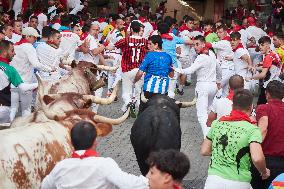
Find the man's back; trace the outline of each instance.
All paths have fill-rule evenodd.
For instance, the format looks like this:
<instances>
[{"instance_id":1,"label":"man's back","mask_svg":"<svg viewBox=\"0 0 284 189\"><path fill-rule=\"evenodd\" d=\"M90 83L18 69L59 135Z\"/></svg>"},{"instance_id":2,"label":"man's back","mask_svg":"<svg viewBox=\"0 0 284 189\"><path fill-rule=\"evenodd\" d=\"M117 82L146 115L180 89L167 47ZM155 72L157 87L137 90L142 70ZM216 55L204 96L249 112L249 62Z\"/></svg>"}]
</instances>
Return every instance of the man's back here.
<instances>
[{"instance_id":1,"label":"man's back","mask_svg":"<svg viewBox=\"0 0 284 189\"><path fill-rule=\"evenodd\" d=\"M80 189L78 188L87 189L113 189L126 187L133 188L146 188L147 179L144 177L138 177L126 173L121 170L113 159L109 158L99 157L89 157L84 159L76 158L71 158L63 160L56 165L52 171L43 181L42 185L42 189L51 189L55 188L60 189ZM138 178L141 181L139 186Z\"/></svg>"},{"instance_id":2,"label":"man's back","mask_svg":"<svg viewBox=\"0 0 284 189\"><path fill-rule=\"evenodd\" d=\"M208 134L207 138L212 141L212 152L211 161L208 172L209 175L216 175L226 179L244 182L250 182L251 178L250 167L251 166L250 159L250 150L249 146L251 142L256 142L261 143L262 139L260 131L257 126L253 125L246 121L214 121Z\"/></svg>"}]
</instances>

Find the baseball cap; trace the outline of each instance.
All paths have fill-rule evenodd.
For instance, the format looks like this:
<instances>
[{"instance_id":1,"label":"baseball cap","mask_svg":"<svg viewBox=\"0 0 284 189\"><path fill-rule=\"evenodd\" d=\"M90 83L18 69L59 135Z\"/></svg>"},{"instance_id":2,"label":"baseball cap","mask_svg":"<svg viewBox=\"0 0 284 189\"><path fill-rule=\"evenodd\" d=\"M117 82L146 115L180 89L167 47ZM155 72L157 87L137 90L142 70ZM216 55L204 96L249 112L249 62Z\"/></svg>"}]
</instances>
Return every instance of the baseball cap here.
<instances>
[{"instance_id":1,"label":"baseball cap","mask_svg":"<svg viewBox=\"0 0 284 189\"><path fill-rule=\"evenodd\" d=\"M31 27L25 27L24 29L23 27L22 34L22 35L27 36L29 36L40 37L40 36L36 29L35 29Z\"/></svg>"}]
</instances>

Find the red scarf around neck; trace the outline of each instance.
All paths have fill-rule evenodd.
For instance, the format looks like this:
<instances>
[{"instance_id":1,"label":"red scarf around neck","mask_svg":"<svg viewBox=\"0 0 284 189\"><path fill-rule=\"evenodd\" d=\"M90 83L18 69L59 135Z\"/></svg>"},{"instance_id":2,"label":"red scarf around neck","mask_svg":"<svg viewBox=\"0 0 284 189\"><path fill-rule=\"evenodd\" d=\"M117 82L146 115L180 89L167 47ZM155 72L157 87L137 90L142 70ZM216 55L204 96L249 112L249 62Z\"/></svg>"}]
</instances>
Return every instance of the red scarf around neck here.
<instances>
[{"instance_id":1,"label":"red scarf around neck","mask_svg":"<svg viewBox=\"0 0 284 189\"><path fill-rule=\"evenodd\" d=\"M20 45L26 43L31 43L26 39L22 38L19 42L15 43L15 45Z\"/></svg>"},{"instance_id":2,"label":"red scarf around neck","mask_svg":"<svg viewBox=\"0 0 284 189\"><path fill-rule=\"evenodd\" d=\"M0 57L0 62L3 62L7 64L10 64L9 60L6 58Z\"/></svg>"},{"instance_id":3,"label":"red scarf around neck","mask_svg":"<svg viewBox=\"0 0 284 189\"><path fill-rule=\"evenodd\" d=\"M229 90L229 94L228 94L227 98L232 101L233 100L234 92L233 90Z\"/></svg>"},{"instance_id":4,"label":"red scarf around neck","mask_svg":"<svg viewBox=\"0 0 284 189\"><path fill-rule=\"evenodd\" d=\"M228 116L224 116L219 119L219 121L246 121L252 124L256 124L256 122L250 119L248 115L245 113L241 111L237 110L232 110L230 115Z\"/></svg>"},{"instance_id":5,"label":"red scarf around neck","mask_svg":"<svg viewBox=\"0 0 284 189\"><path fill-rule=\"evenodd\" d=\"M173 40L173 36L172 36L168 33L166 34L161 34L161 38L164 39L166 39L172 41Z\"/></svg>"},{"instance_id":6,"label":"red scarf around neck","mask_svg":"<svg viewBox=\"0 0 284 189\"><path fill-rule=\"evenodd\" d=\"M225 36L225 37L221 39L224 40L231 41L231 38L229 36Z\"/></svg>"},{"instance_id":7,"label":"red scarf around neck","mask_svg":"<svg viewBox=\"0 0 284 189\"><path fill-rule=\"evenodd\" d=\"M173 186L173 189L182 189L182 185L181 187L180 185L175 183Z\"/></svg>"},{"instance_id":8,"label":"red scarf around neck","mask_svg":"<svg viewBox=\"0 0 284 189\"><path fill-rule=\"evenodd\" d=\"M78 158L82 159L90 157L97 157L99 156L97 152L95 150L89 149L84 151L86 152L85 153L81 155L77 154L76 151L73 152L71 157L74 158Z\"/></svg>"},{"instance_id":9,"label":"red scarf around neck","mask_svg":"<svg viewBox=\"0 0 284 189\"><path fill-rule=\"evenodd\" d=\"M207 37L211 32L212 34L212 30L209 31L205 32L204 33L204 37Z\"/></svg>"},{"instance_id":10,"label":"red scarf around neck","mask_svg":"<svg viewBox=\"0 0 284 189\"><path fill-rule=\"evenodd\" d=\"M242 44L243 43L239 43L236 48L233 49L233 53L234 52L239 49L244 48Z\"/></svg>"}]
</instances>

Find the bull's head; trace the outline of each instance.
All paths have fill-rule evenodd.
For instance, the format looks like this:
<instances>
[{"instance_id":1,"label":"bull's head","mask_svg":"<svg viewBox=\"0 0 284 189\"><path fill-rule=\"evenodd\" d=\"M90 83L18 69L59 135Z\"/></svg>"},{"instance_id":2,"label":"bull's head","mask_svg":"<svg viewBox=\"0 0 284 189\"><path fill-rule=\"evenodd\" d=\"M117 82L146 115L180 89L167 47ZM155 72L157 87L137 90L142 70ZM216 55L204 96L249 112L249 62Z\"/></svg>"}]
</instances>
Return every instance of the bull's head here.
<instances>
[{"instance_id":1,"label":"bull's head","mask_svg":"<svg viewBox=\"0 0 284 189\"><path fill-rule=\"evenodd\" d=\"M116 96L117 90L118 90L118 86L115 87L110 97L106 98L102 98L96 97L92 95L84 95L76 93L72 93L52 94L44 95L44 92L43 85L42 81L38 75L36 75L36 76L38 80L38 98L42 108L47 118L51 119L52 120L58 119L66 117L66 112L71 111L77 109L82 109L87 108L92 104L90 103L105 104L109 104L113 102Z\"/></svg>"}]
</instances>

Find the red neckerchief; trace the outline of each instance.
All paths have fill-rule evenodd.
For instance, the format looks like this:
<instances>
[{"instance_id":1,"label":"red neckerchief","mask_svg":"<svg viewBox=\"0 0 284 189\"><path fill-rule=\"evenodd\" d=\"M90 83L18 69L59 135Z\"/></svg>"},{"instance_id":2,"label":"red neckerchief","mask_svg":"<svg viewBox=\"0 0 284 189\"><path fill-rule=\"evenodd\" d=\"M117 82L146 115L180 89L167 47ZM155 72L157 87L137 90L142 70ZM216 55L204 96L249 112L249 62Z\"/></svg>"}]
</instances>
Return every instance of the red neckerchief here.
<instances>
[{"instance_id":1,"label":"red neckerchief","mask_svg":"<svg viewBox=\"0 0 284 189\"><path fill-rule=\"evenodd\" d=\"M78 158L83 159L89 157L98 157L99 156L97 152L95 150L89 149L87 150L86 150L84 154L80 155L75 152L76 151L73 152L71 157L74 158Z\"/></svg>"},{"instance_id":2,"label":"red neckerchief","mask_svg":"<svg viewBox=\"0 0 284 189\"><path fill-rule=\"evenodd\" d=\"M192 30L185 24L183 24L179 29L178 31L181 32L187 30L191 32Z\"/></svg>"},{"instance_id":3,"label":"red neckerchief","mask_svg":"<svg viewBox=\"0 0 284 189\"><path fill-rule=\"evenodd\" d=\"M51 41L47 41L47 44L56 49L60 48L55 44L55 43Z\"/></svg>"},{"instance_id":4,"label":"red neckerchief","mask_svg":"<svg viewBox=\"0 0 284 189\"><path fill-rule=\"evenodd\" d=\"M235 32L239 32L242 28L241 26L237 25L233 28L234 33Z\"/></svg>"},{"instance_id":5,"label":"red neckerchief","mask_svg":"<svg viewBox=\"0 0 284 189\"><path fill-rule=\"evenodd\" d=\"M231 38L229 36L225 36L225 37L221 39L224 40L231 41Z\"/></svg>"},{"instance_id":6,"label":"red neckerchief","mask_svg":"<svg viewBox=\"0 0 284 189\"><path fill-rule=\"evenodd\" d=\"M211 33L212 33L211 29L210 31L204 32L204 37L206 37Z\"/></svg>"},{"instance_id":7,"label":"red neckerchief","mask_svg":"<svg viewBox=\"0 0 284 189\"><path fill-rule=\"evenodd\" d=\"M161 38L164 39L166 39L172 41L173 40L173 36L172 36L168 33L166 34L161 34Z\"/></svg>"},{"instance_id":8,"label":"red neckerchief","mask_svg":"<svg viewBox=\"0 0 284 189\"><path fill-rule=\"evenodd\" d=\"M35 11L33 14L33 16L37 16L42 13L39 11Z\"/></svg>"},{"instance_id":9,"label":"red neckerchief","mask_svg":"<svg viewBox=\"0 0 284 189\"><path fill-rule=\"evenodd\" d=\"M229 94L228 94L227 98L232 101L233 100L234 92L233 90L229 90Z\"/></svg>"},{"instance_id":10,"label":"red neckerchief","mask_svg":"<svg viewBox=\"0 0 284 189\"><path fill-rule=\"evenodd\" d=\"M67 30L63 30L60 32L73 32L71 30L65 29Z\"/></svg>"},{"instance_id":11,"label":"red neckerchief","mask_svg":"<svg viewBox=\"0 0 284 189\"><path fill-rule=\"evenodd\" d=\"M22 34L15 31L13 31L13 33L18 35L22 35Z\"/></svg>"},{"instance_id":12,"label":"red neckerchief","mask_svg":"<svg viewBox=\"0 0 284 189\"><path fill-rule=\"evenodd\" d=\"M80 41L81 39L82 41L86 39L89 34L88 33L87 31L86 33L82 33L80 37Z\"/></svg>"},{"instance_id":13,"label":"red neckerchief","mask_svg":"<svg viewBox=\"0 0 284 189\"><path fill-rule=\"evenodd\" d=\"M173 188L174 189L183 189L181 188L183 187L178 184L174 183Z\"/></svg>"},{"instance_id":14,"label":"red neckerchief","mask_svg":"<svg viewBox=\"0 0 284 189\"><path fill-rule=\"evenodd\" d=\"M23 39L23 38L18 42L14 44L16 45L20 45L24 43L30 43L27 39Z\"/></svg>"},{"instance_id":15,"label":"red neckerchief","mask_svg":"<svg viewBox=\"0 0 284 189\"><path fill-rule=\"evenodd\" d=\"M232 49L234 53L237 49L239 49L244 48L242 44L243 43L239 43L236 48Z\"/></svg>"},{"instance_id":16,"label":"red neckerchief","mask_svg":"<svg viewBox=\"0 0 284 189\"><path fill-rule=\"evenodd\" d=\"M256 122L250 119L248 115L241 111L237 110L232 110L230 115L228 116L224 116L219 119L219 121L246 121L252 124L256 124Z\"/></svg>"},{"instance_id":17,"label":"red neckerchief","mask_svg":"<svg viewBox=\"0 0 284 189\"><path fill-rule=\"evenodd\" d=\"M6 58L0 57L0 62L3 62L9 65L10 63L8 59Z\"/></svg>"},{"instance_id":18,"label":"red neckerchief","mask_svg":"<svg viewBox=\"0 0 284 189\"><path fill-rule=\"evenodd\" d=\"M111 25L115 28L115 24L116 25L114 21L110 22L110 24Z\"/></svg>"}]
</instances>

